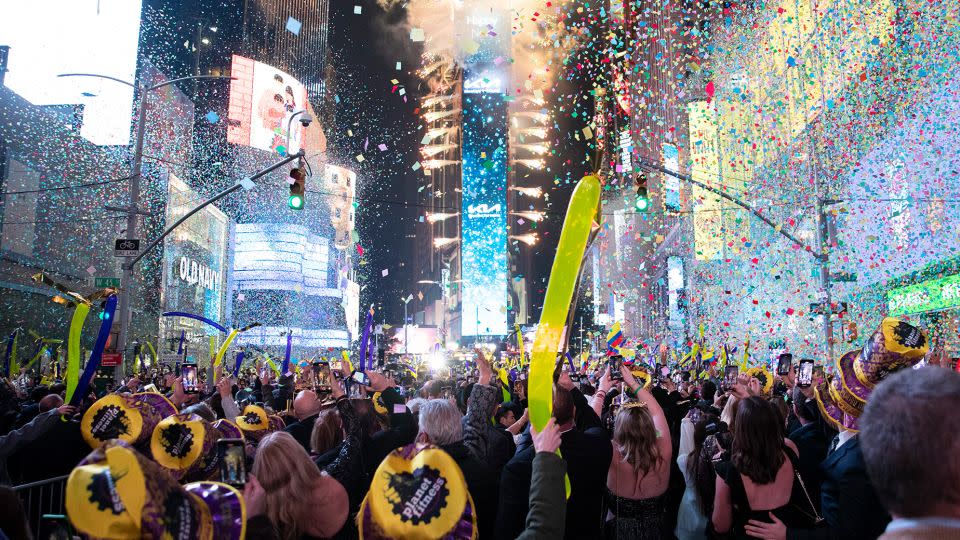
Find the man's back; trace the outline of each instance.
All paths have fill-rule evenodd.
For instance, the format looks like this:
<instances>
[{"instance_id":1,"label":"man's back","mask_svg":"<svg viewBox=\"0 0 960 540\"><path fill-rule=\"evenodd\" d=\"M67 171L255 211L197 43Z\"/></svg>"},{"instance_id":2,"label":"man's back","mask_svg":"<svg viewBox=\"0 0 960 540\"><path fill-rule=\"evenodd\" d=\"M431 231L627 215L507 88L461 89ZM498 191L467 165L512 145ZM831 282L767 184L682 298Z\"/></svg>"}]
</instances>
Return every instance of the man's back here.
<instances>
[{"instance_id":1,"label":"man's back","mask_svg":"<svg viewBox=\"0 0 960 540\"><path fill-rule=\"evenodd\" d=\"M607 473L612 455L612 448L607 431L593 427L582 433L574 429L563 433L560 449L563 458L567 465L567 472L571 486L571 494L567 506L565 539L594 538L601 534L603 522L601 512ZM529 447L520 451L505 467L501 478L500 503L496 538L514 540L523 530L526 516L529 506L529 494L535 448Z\"/></svg>"},{"instance_id":2,"label":"man's back","mask_svg":"<svg viewBox=\"0 0 960 540\"><path fill-rule=\"evenodd\" d=\"M876 538L881 535L891 518L882 506L868 477L858 437L853 437L828 456L820 466L825 477L821 488L822 514L831 527L845 538L853 540L871 538Z\"/></svg>"}]
</instances>

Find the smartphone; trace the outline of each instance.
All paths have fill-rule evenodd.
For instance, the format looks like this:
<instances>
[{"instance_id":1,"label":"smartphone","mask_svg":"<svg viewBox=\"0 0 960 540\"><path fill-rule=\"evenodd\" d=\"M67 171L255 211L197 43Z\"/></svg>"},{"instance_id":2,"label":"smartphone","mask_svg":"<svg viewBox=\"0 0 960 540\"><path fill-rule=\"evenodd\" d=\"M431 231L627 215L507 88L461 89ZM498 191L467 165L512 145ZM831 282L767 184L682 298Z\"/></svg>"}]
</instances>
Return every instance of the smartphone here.
<instances>
[{"instance_id":1,"label":"smartphone","mask_svg":"<svg viewBox=\"0 0 960 540\"><path fill-rule=\"evenodd\" d=\"M147 383L143 388L144 392L152 392L159 393L159 391L156 386L156 385L152 383Z\"/></svg>"},{"instance_id":2,"label":"smartphone","mask_svg":"<svg viewBox=\"0 0 960 540\"><path fill-rule=\"evenodd\" d=\"M679 385L682 381L682 373L678 372L672 375L671 378L675 384Z\"/></svg>"},{"instance_id":3,"label":"smartphone","mask_svg":"<svg viewBox=\"0 0 960 540\"><path fill-rule=\"evenodd\" d=\"M338 380L342 378L342 361L337 360L335 361L330 361L329 364L330 371L334 377L338 379Z\"/></svg>"},{"instance_id":4,"label":"smartphone","mask_svg":"<svg viewBox=\"0 0 960 540\"><path fill-rule=\"evenodd\" d=\"M37 539L52 540L69 540L73 538L72 530L66 516L61 514L42 514Z\"/></svg>"},{"instance_id":5,"label":"smartphone","mask_svg":"<svg viewBox=\"0 0 960 540\"><path fill-rule=\"evenodd\" d=\"M778 363L777 372L778 375L783 376L789 374L790 370L793 360L793 355L789 353L780 354Z\"/></svg>"},{"instance_id":6,"label":"smartphone","mask_svg":"<svg viewBox=\"0 0 960 540\"><path fill-rule=\"evenodd\" d=\"M799 365L799 370L797 382L800 387L805 388L811 386L813 378L814 360L810 359L801 359Z\"/></svg>"},{"instance_id":7,"label":"smartphone","mask_svg":"<svg viewBox=\"0 0 960 540\"><path fill-rule=\"evenodd\" d=\"M724 390L728 390L732 388L736 384L739 373L739 367L735 365L729 365L725 367L723 380L722 383Z\"/></svg>"},{"instance_id":8,"label":"smartphone","mask_svg":"<svg viewBox=\"0 0 960 540\"><path fill-rule=\"evenodd\" d=\"M245 445L243 439L222 439L217 442L217 454L219 462L220 478L220 482L242 489L246 482L246 460Z\"/></svg>"},{"instance_id":9,"label":"smartphone","mask_svg":"<svg viewBox=\"0 0 960 540\"><path fill-rule=\"evenodd\" d=\"M370 386L370 380L368 375L362 371L354 371L351 377L352 380L357 383L364 386Z\"/></svg>"},{"instance_id":10,"label":"smartphone","mask_svg":"<svg viewBox=\"0 0 960 540\"><path fill-rule=\"evenodd\" d=\"M317 392L331 391L330 382L330 367L328 362L313 362L314 380L314 385Z\"/></svg>"},{"instance_id":11,"label":"smartphone","mask_svg":"<svg viewBox=\"0 0 960 540\"><path fill-rule=\"evenodd\" d=\"M610 380L623 380L623 376L621 370L623 359L623 355L612 355L608 361L609 366L610 370Z\"/></svg>"},{"instance_id":12,"label":"smartphone","mask_svg":"<svg viewBox=\"0 0 960 540\"><path fill-rule=\"evenodd\" d=\"M198 368L195 363L191 364L185 363L181 365L181 379L184 391L187 394L195 394L199 392Z\"/></svg>"}]
</instances>

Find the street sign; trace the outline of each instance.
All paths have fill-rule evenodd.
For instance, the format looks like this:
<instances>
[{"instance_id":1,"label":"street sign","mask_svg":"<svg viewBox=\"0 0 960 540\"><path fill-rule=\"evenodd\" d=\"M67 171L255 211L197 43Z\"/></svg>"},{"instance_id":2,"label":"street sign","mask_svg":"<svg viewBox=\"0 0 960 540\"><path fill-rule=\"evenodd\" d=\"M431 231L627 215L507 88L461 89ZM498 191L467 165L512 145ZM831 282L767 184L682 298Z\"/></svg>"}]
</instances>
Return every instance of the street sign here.
<instances>
[{"instance_id":1,"label":"street sign","mask_svg":"<svg viewBox=\"0 0 960 540\"><path fill-rule=\"evenodd\" d=\"M114 367L122 365L122 353L106 353L106 352L102 354L101 361L101 367Z\"/></svg>"},{"instance_id":2,"label":"street sign","mask_svg":"<svg viewBox=\"0 0 960 540\"><path fill-rule=\"evenodd\" d=\"M832 314L836 314L845 313L847 310L847 304L844 302L840 302L832 304ZM825 311L823 307L823 302L819 303L810 303L810 313L819 315L823 315Z\"/></svg>"},{"instance_id":3,"label":"street sign","mask_svg":"<svg viewBox=\"0 0 960 540\"><path fill-rule=\"evenodd\" d=\"M96 277L94 280L94 286L97 288L120 288L120 278L106 277Z\"/></svg>"},{"instance_id":4,"label":"street sign","mask_svg":"<svg viewBox=\"0 0 960 540\"><path fill-rule=\"evenodd\" d=\"M831 275L831 280L835 282L856 282L859 276L855 273L849 272L832 272Z\"/></svg>"},{"instance_id":5,"label":"street sign","mask_svg":"<svg viewBox=\"0 0 960 540\"><path fill-rule=\"evenodd\" d=\"M115 239L115 257L135 257L139 254L140 246L140 239Z\"/></svg>"}]
</instances>

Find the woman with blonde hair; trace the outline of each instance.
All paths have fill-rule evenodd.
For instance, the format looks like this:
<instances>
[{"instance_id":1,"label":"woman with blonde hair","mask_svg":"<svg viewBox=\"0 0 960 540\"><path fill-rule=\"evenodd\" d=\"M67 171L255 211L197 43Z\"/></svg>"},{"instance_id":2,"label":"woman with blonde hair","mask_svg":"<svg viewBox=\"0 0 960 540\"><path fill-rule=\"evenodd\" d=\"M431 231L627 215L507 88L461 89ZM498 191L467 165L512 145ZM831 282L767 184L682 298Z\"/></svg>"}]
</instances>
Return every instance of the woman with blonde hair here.
<instances>
[{"instance_id":1,"label":"woman with blonde hair","mask_svg":"<svg viewBox=\"0 0 960 540\"><path fill-rule=\"evenodd\" d=\"M623 405L614 422L613 455L608 472L606 497L607 515L604 532L605 538L658 539L670 535L671 531L667 531L665 494L668 488L672 446L669 428L664 412L653 396L639 384L628 369L621 367L624 383L624 391L638 400Z\"/></svg>"},{"instance_id":2,"label":"woman with blonde hair","mask_svg":"<svg viewBox=\"0 0 960 540\"><path fill-rule=\"evenodd\" d=\"M332 392L346 435L338 456L330 465L321 470L293 436L283 431L274 432L264 437L259 444L245 492L249 516L247 536L253 538L278 538L282 540L295 540L303 538L331 538L356 535L356 530L348 526L349 498L345 485L350 485L360 470L360 431L351 404L338 384L333 384Z\"/></svg>"}]
</instances>

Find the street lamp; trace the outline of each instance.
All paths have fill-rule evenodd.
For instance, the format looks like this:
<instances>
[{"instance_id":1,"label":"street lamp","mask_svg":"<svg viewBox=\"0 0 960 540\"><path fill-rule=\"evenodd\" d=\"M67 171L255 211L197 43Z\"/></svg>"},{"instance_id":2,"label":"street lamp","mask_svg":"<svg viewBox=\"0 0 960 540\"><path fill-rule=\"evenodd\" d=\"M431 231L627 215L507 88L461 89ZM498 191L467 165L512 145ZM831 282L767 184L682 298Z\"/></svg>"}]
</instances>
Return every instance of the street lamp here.
<instances>
[{"instance_id":1,"label":"street lamp","mask_svg":"<svg viewBox=\"0 0 960 540\"><path fill-rule=\"evenodd\" d=\"M406 298L400 297L404 304L404 354L406 355L408 352L408 316L407 311L408 303L412 300L413 296L411 293Z\"/></svg>"},{"instance_id":2,"label":"street lamp","mask_svg":"<svg viewBox=\"0 0 960 540\"><path fill-rule=\"evenodd\" d=\"M137 131L134 149L133 168L130 178L129 205L125 208L112 208L127 213L126 235L131 238L136 238L138 221L136 216L150 214L139 209L140 186L147 105L149 93L168 85L187 80L210 79L235 79L229 76L199 75L183 77L166 81L151 86L137 85L108 75L85 73L67 73L57 75L57 77L86 77L110 80L134 88L140 96ZM118 298L119 332L116 349L124 353L128 335L131 315L130 292L132 285L132 265L121 264L122 270L121 285ZM115 377L118 381L122 376L122 362L115 370Z\"/></svg>"}]
</instances>

